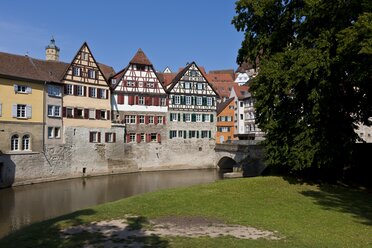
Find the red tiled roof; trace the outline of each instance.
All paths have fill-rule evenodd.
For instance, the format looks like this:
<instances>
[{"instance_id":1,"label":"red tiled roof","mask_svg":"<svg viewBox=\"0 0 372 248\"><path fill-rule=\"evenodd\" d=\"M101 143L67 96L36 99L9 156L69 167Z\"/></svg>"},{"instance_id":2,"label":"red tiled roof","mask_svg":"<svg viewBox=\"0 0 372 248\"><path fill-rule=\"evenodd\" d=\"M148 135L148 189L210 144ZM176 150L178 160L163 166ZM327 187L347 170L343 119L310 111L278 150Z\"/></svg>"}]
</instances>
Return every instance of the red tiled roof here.
<instances>
[{"instance_id":1,"label":"red tiled roof","mask_svg":"<svg viewBox=\"0 0 372 248\"><path fill-rule=\"evenodd\" d=\"M159 78L164 86L165 87L169 86L172 82L175 77L176 77L177 73L159 73L158 71L157 75L158 73Z\"/></svg>"},{"instance_id":2,"label":"red tiled roof","mask_svg":"<svg viewBox=\"0 0 372 248\"><path fill-rule=\"evenodd\" d=\"M230 96L231 91L234 86L237 85L235 82L216 82L210 81L213 87L220 97L221 98L229 98Z\"/></svg>"},{"instance_id":3,"label":"red tiled roof","mask_svg":"<svg viewBox=\"0 0 372 248\"><path fill-rule=\"evenodd\" d=\"M130 63L133 64L148 65L152 65L152 64L145 54L140 47L137 52L131 60Z\"/></svg>"},{"instance_id":4,"label":"red tiled roof","mask_svg":"<svg viewBox=\"0 0 372 248\"><path fill-rule=\"evenodd\" d=\"M234 87L234 90L239 100L242 100L247 97L247 94L249 90L249 86L244 86L246 85L240 86L236 84Z\"/></svg>"},{"instance_id":5,"label":"red tiled roof","mask_svg":"<svg viewBox=\"0 0 372 248\"><path fill-rule=\"evenodd\" d=\"M212 82L234 82L234 77L230 74L212 73L210 73L206 75L209 81Z\"/></svg>"}]
</instances>

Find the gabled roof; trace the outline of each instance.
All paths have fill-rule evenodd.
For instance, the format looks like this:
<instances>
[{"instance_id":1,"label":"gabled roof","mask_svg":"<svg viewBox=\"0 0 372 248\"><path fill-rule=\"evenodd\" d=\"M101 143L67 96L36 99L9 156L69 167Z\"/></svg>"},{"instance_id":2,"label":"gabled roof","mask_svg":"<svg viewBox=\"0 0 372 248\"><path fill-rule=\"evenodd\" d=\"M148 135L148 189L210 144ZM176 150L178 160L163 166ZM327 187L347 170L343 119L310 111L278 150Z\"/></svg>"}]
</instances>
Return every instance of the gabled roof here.
<instances>
[{"instance_id":1,"label":"gabled roof","mask_svg":"<svg viewBox=\"0 0 372 248\"><path fill-rule=\"evenodd\" d=\"M133 64L148 65L152 65L152 64L145 54L140 47L137 52L131 60L130 63Z\"/></svg>"},{"instance_id":2,"label":"gabled roof","mask_svg":"<svg viewBox=\"0 0 372 248\"><path fill-rule=\"evenodd\" d=\"M229 99L224 102L219 103L217 106L217 115L218 115L231 103L234 99L235 98L231 98Z\"/></svg>"},{"instance_id":3,"label":"gabled roof","mask_svg":"<svg viewBox=\"0 0 372 248\"><path fill-rule=\"evenodd\" d=\"M97 63L98 67L102 70L101 71L104 75L106 79L108 79L115 75L115 69L114 71L113 67L100 63Z\"/></svg>"},{"instance_id":4,"label":"gabled roof","mask_svg":"<svg viewBox=\"0 0 372 248\"><path fill-rule=\"evenodd\" d=\"M213 85L209 82L207 77L205 73L205 71L203 67L198 67L198 66L194 61L189 64L175 76L170 84L170 87L167 89L169 93L172 90L178 82L191 66L194 64L199 71L200 71L202 75L205 79L207 83L211 86L212 90L214 91L216 95L218 95L217 91L214 89Z\"/></svg>"},{"instance_id":5,"label":"gabled roof","mask_svg":"<svg viewBox=\"0 0 372 248\"><path fill-rule=\"evenodd\" d=\"M161 82L162 83L164 87L166 87L171 84L173 80L177 75L177 73L157 73Z\"/></svg>"},{"instance_id":6,"label":"gabled roof","mask_svg":"<svg viewBox=\"0 0 372 248\"><path fill-rule=\"evenodd\" d=\"M217 92L221 99L222 98L229 98L232 88L238 83L232 82L213 82L212 80L211 84L212 84L214 88Z\"/></svg>"},{"instance_id":7,"label":"gabled roof","mask_svg":"<svg viewBox=\"0 0 372 248\"><path fill-rule=\"evenodd\" d=\"M249 88L249 86L241 85L243 86L235 85L233 88L234 91L236 95L239 100L243 100L248 97L250 97Z\"/></svg>"}]
</instances>

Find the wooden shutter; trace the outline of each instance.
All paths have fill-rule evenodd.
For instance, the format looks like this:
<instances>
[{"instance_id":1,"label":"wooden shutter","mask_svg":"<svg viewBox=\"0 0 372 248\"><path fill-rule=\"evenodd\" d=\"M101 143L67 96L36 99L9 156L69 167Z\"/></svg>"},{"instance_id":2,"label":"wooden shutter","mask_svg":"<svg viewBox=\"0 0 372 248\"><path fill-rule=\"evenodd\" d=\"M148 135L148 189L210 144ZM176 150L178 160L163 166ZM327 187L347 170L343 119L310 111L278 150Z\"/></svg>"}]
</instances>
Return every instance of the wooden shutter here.
<instances>
[{"instance_id":1,"label":"wooden shutter","mask_svg":"<svg viewBox=\"0 0 372 248\"><path fill-rule=\"evenodd\" d=\"M66 107L63 107L62 110L62 117L66 117Z\"/></svg>"},{"instance_id":2,"label":"wooden shutter","mask_svg":"<svg viewBox=\"0 0 372 248\"><path fill-rule=\"evenodd\" d=\"M213 119L213 114L211 114L210 117L210 122L211 122L215 121Z\"/></svg>"},{"instance_id":3,"label":"wooden shutter","mask_svg":"<svg viewBox=\"0 0 372 248\"><path fill-rule=\"evenodd\" d=\"M163 116L163 125L167 124L166 123L166 116Z\"/></svg>"},{"instance_id":4,"label":"wooden shutter","mask_svg":"<svg viewBox=\"0 0 372 248\"><path fill-rule=\"evenodd\" d=\"M207 105L207 99L208 98L204 97L202 99L202 105L205 106Z\"/></svg>"},{"instance_id":5,"label":"wooden shutter","mask_svg":"<svg viewBox=\"0 0 372 248\"><path fill-rule=\"evenodd\" d=\"M100 110L96 110L96 119L100 119Z\"/></svg>"},{"instance_id":6,"label":"wooden shutter","mask_svg":"<svg viewBox=\"0 0 372 248\"><path fill-rule=\"evenodd\" d=\"M113 141L115 144L116 140L116 133L113 133Z\"/></svg>"},{"instance_id":7,"label":"wooden shutter","mask_svg":"<svg viewBox=\"0 0 372 248\"><path fill-rule=\"evenodd\" d=\"M173 138L172 135L172 131L169 131L169 138L172 139Z\"/></svg>"},{"instance_id":8,"label":"wooden shutter","mask_svg":"<svg viewBox=\"0 0 372 248\"><path fill-rule=\"evenodd\" d=\"M32 119L32 106L30 105L26 105L26 117L30 119L31 117Z\"/></svg>"},{"instance_id":9,"label":"wooden shutter","mask_svg":"<svg viewBox=\"0 0 372 248\"><path fill-rule=\"evenodd\" d=\"M137 115L136 125L137 123L137 125L140 124L140 115Z\"/></svg>"},{"instance_id":10,"label":"wooden shutter","mask_svg":"<svg viewBox=\"0 0 372 248\"><path fill-rule=\"evenodd\" d=\"M196 122L196 114L191 114L191 120L192 122Z\"/></svg>"},{"instance_id":11,"label":"wooden shutter","mask_svg":"<svg viewBox=\"0 0 372 248\"><path fill-rule=\"evenodd\" d=\"M160 105L159 102L159 97L154 97L154 104L155 106L159 106Z\"/></svg>"},{"instance_id":12,"label":"wooden shutter","mask_svg":"<svg viewBox=\"0 0 372 248\"><path fill-rule=\"evenodd\" d=\"M158 116L154 116L154 125L157 125L158 123Z\"/></svg>"},{"instance_id":13,"label":"wooden shutter","mask_svg":"<svg viewBox=\"0 0 372 248\"><path fill-rule=\"evenodd\" d=\"M134 96L133 95L129 95L128 98L128 104L130 105L134 105Z\"/></svg>"},{"instance_id":14,"label":"wooden shutter","mask_svg":"<svg viewBox=\"0 0 372 248\"><path fill-rule=\"evenodd\" d=\"M211 131L208 132L209 138L211 138Z\"/></svg>"},{"instance_id":15,"label":"wooden shutter","mask_svg":"<svg viewBox=\"0 0 372 248\"><path fill-rule=\"evenodd\" d=\"M130 135L128 134L126 134L126 143L130 143Z\"/></svg>"},{"instance_id":16,"label":"wooden shutter","mask_svg":"<svg viewBox=\"0 0 372 248\"><path fill-rule=\"evenodd\" d=\"M12 107L12 117L17 117L17 104L13 104Z\"/></svg>"},{"instance_id":17,"label":"wooden shutter","mask_svg":"<svg viewBox=\"0 0 372 248\"><path fill-rule=\"evenodd\" d=\"M137 94L135 97L135 104L138 105L139 103L139 96Z\"/></svg>"},{"instance_id":18,"label":"wooden shutter","mask_svg":"<svg viewBox=\"0 0 372 248\"><path fill-rule=\"evenodd\" d=\"M187 136L187 132L185 130L184 133L184 139L188 138L185 136Z\"/></svg>"},{"instance_id":19,"label":"wooden shutter","mask_svg":"<svg viewBox=\"0 0 372 248\"><path fill-rule=\"evenodd\" d=\"M18 85L16 84L14 84L14 91L17 92L18 92Z\"/></svg>"},{"instance_id":20,"label":"wooden shutter","mask_svg":"<svg viewBox=\"0 0 372 248\"><path fill-rule=\"evenodd\" d=\"M145 116L145 124L149 124L149 116Z\"/></svg>"},{"instance_id":21,"label":"wooden shutter","mask_svg":"<svg viewBox=\"0 0 372 248\"><path fill-rule=\"evenodd\" d=\"M196 138L199 138L199 131L197 129L196 134Z\"/></svg>"},{"instance_id":22,"label":"wooden shutter","mask_svg":"<svg viewBox=\"0 0 372 248\"><path fill-rule=\"evenodd\" d=\"M105 133L105 141L106 143L110 140L108 140L109 133Z\"/></svg>"},{"instance_id":23,"label":"wooden shutter","mask_svg":"<svg viewBox=\"0 0 372 248\"><path fill-rule=\"evenodd\" d=\"M88 96L91 97L91 95L92 87L88 87Z\"/></svg>"},{"instance_id":24,"label":"wooden shutter","mask_svg":"<svg viewBox=\"0 0 372 248\"><path fill-rule=\"evenodd\" d=\"M77 90L78 86L76 85L73 86L73 92L74 90L73 95L77 95Z\"/></svg>"},{"instance_id":25,"label":"wooden shutter","mask_svg":"<svg viewBox=\"0 0 372 248\"><path fill-rule=\"evenodd\" d=\"M110 112L108 109L106 114L108 115L106 116L108 121L109 120L111 119Z\"/></svg>"},{"instance_id":26,"label":"wooden shutter","mask_svg":"<svg viewBox=\"0 0 372 248\"><path fill-rule=\"evenodd\" d=\"M89 132L89 142L93 142L93 133L91 132Z\"/></svg>"},{"instance_id":27,"label":"wooden shutter","mask_svg":"<svg viewBox=\"0 0 372 248\"><path fill-rule=\"evenodd\" d=\"M101 132L97 132L98 138L98 143L102 142L101 141Z\"/></svg>"},{"instance_id":28,"label":"wooden shutter","mask_svg":"<svg viewBox=\"0 0 372 248\"><path fill-rule=\"evenodd\" d=\"M87 88L86 86L83 86L83 96L86 96L86 92Z\"/></svg>"},{"instance_id":29,"label":"wooden shutter","mask_svg":"<svg viewBox=\"0 0 372 248\"><path fill-rule=\"evenodd\" d=\"M66 85L68 84L64 85L64 94L67 95L68 93L68 89L67 91L68 85Z\"/></svg>"},{"instance_id":30,"label":"wooden shutter","mask_svg":"<svg viewBox=\"0 0 372 248\"><path fill-rule=\"evenodd\" d=\"M151 134L147 134L147 142L150 142L151 140Z\"/></svg>"},{"instance_id":31,"label":"wooden shutter","mask_svg":"<svg viewBox=\"0 0 372 248\"><path fill-rule=\"evenodd\" d=\"M117 95L118 99L117 97L118 101L118 104L124 104L124 95L120 93Z\"/></svg>"},{"instance_id":32,"label":"wooden shutter","mask_svg":"<svg viewBox=\"0 0 372 248\"><path fill-rule=\"evenodd\" d=\"M26 93L31 94L32 92L32 88L29 86L27 86L26 89Z\"/></svg>"},{"instance_id":33,"label":"wooden shutter","mask_svg":"<svg viewBox=\"0 0 372 248\"><path fill-rule=\"evenodd\" d=\"M157 136L158 143L161 143L161 134L158 133Z\"/></svg>"},{"instance_id":34,"label":"wooden shutter","mask_svg":"<svg viewBox=\"0 0 372 248\"><path fill-rule=\"evenodd\" d=\"M202 122L205 122L205 114L202 114Z\"/></svg>"},{"instance_id":35,"label":"wooden shutter","mask_svg":"<svg viewBox=\"0 0 372 248\"><path fill-rule=\"evenodd\" d=\"M89 119L89 109L84 109L84 117L85 119Z\"/></svg>"},{"instance_id":36,"label":"wooden shutter","mask_svg":"<svg viewBox=\"0 0 372 248\"><path fill-rule=\"evenodd\" d=\"M137 143L140 143L141 141L141 134L137 134Z\"/></svg>"},{"instance_id":37,"label":"wooden shutter","mask_svg":"<svg viewBox=\"0 0 372 248\"><path fill-rule=\"evenodd\" d=\"M178 120L180 123L181 120L181 116L180 118L181 114L179 112L178 114Z\"/></svg>"},{"instance_id":38,"label":"wooden shutter","mask_svg":"<svg viewBox=\"0 0 372 248\"><path fill-rule=\"evenodd\" d=\"M77 113L78 113L78 109L76 108L74 108L73 115L74 118L78 118Z\"/></svg>"},{"instance_id":39,"label":"wooden shutter","mask_svg":"<svg viewBox=\"0 0 372 248\"><path fill-rule=\"evenodd\" d=\"M106 94L105 95L107 100L109 97L109 90L106 89Z\"/></svg>"},{"instance_id":40,"label":"wooden shutter","mask_svg":"<svg viewBox=\"0 0 372 248\"><path fill-rule=\"evenodd\" d=\"M151 98L148 96L146 96L145 99L145 105L150 106L151 105L150 100Z\"/></svg>"}]
</instances>

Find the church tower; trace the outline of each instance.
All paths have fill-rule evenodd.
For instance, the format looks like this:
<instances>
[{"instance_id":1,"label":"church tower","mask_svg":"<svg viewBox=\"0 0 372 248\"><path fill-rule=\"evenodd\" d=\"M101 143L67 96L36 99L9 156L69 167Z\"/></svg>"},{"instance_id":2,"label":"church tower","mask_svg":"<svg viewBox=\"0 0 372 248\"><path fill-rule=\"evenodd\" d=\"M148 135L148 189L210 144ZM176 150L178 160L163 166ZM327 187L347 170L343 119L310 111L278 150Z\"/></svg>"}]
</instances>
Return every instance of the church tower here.
<instances>
[{"instance_id":1,"label":"church tower","mask_svg":"<svg viewBox=\"0 0 372 248\"><path fill-rule=\"evenodd\" d=\"M55 41L53 37L52 38L50 41L50 43L46 48L46 60L49 61L59 61L59 53L60 49L55 45Z\"/></svg>"}]
</instances>

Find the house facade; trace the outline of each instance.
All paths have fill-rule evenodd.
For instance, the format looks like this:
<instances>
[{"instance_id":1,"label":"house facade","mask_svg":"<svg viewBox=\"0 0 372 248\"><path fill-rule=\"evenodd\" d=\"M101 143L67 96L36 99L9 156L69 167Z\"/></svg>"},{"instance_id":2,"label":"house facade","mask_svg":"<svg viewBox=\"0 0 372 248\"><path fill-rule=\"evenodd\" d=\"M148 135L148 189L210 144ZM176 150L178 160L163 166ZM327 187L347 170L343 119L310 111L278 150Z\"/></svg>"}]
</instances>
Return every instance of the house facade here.
<instances>
[{"instance_id":1,"label":"house facade","mask_svg":"<svg viewBox=\"0 0 372 248\"><path fill-rule=\"evenodd\" d=\"M216 143L219 144L225 143L235 139L234 136L234 121L235 105L234 98L231 98L217 105L217 124Z\"/></svg>"},{"instance_id":2,"label":"house facade","mask_svg":"<svg viewBox=\"0 0 372 248\"><path fill-rule=\"evenodd\" d=\"M163 87L152 64L143 51L140 48L126 67L112 78L112 95L111 102L113 113L113 123L124 123L126 127L126 135L125 139L126 143L145 143L154 142L161 143L166 136L166 129L168 105L168 97Z\"/></svg>"},{"instance_id":3,"label":"house facade","mask_svg":"<svg viewBox=\"0 0 372 248\"><path fill-rule=\"evenodd\" d=\"M167 124L169 132L168 136L169 140L177 140L181 139L195 141L207 141L215 139L216 127L216 104L217 94L209 82L204 74L194 62L192 62L179 72L167 87L170 99L168 115L168 124Z\"/></svg>"}]
</instances>

